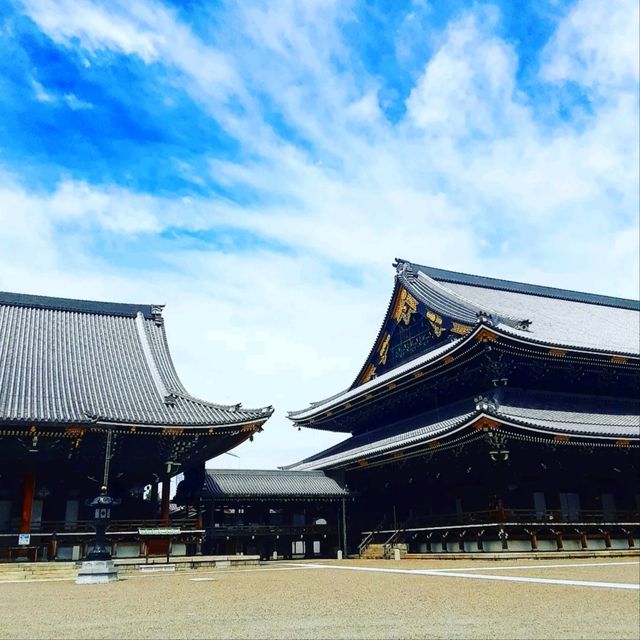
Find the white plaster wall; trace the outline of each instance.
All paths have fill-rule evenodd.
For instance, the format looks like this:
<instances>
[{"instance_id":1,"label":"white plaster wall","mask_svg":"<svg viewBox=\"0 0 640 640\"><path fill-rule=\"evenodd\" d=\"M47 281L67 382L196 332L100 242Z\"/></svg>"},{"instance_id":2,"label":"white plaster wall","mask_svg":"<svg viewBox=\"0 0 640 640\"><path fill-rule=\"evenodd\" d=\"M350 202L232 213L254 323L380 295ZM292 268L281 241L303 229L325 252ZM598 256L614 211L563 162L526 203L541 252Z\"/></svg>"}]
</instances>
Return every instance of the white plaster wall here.
<instances>
[{"instance_id":1,"label":"white plaster wall","mask_svg":"<svg viewBox=\"0 0 640 640\"><path fill-rule=\"evenodd\" d=\"M557 545L555 540L543 539L538 539L538 551L553 551L557 550Z\"/></svg>"},{"instance_id":2,"label":"white plaster wall","mask_svg":"<svg viewBox=\"0 0 640 640\"><path fill-rule=\"evenodd\" d=\"M587 541L589 549L594 550L599 550L606 549L605 541L601 538L588 538Z\"/></svg>"},{"instance_id":3,"label":"white plaster wall","mask_svg":"<svg viewBox=\"0 0 640 640\"><path fill-rule=\"evenodd\" d=\"M580 540L576 539L567 539L563 538L563 547L565 551L570 551L581 550Z\"/></svg>"},{"instance_id":4,"label":"white plaster wall","mask_svg":"<svg viewBox=\"0 0 640 640\"><path fill-rule=\"evenodd\" d=\"M119 543L116 552L116 558L127 558L138 557L140 554L140 548L139 544L131 544Z\"/></svg>"},{"instance_id":5,"label":"white plaster wall","mask_svg":"<svg viewBox=\"0 0 640 640\"><path fill-rule=\"evenodd\" d=\"M623 538L612 538L611 541L611 548L614 549L628 549L629 547L627 538Z\"/></svg>"}]
</instances>

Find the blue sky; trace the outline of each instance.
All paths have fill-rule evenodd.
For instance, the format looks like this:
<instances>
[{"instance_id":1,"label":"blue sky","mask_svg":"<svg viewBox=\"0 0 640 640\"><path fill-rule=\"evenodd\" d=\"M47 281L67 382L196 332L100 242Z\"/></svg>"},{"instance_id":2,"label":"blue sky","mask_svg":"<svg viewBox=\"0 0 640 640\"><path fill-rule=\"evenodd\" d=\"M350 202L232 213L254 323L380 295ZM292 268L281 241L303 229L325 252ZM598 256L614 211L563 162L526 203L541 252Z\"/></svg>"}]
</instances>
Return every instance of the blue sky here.
<instances>
[{"instance_id":1,"label":"blue sky","mask_svg":"<svg viewBox=\"0 0 640 640\"><path fill-rule=\"evenodd\" d=\"M384 313L393 282L392 260L397 256L444 268L631 297L638 295L638 7L635 0L558 2L370 1L189 2L48 0L12 0L0 6L0 289L55 295L166 303L169 335L179 372L195 394L217 401L275 405L278 412L260 439L217 464L270 467L294 461L332 442L331 435L291 432L283 413L346 387L360 367Z\"/></svg>"}]
</instances>

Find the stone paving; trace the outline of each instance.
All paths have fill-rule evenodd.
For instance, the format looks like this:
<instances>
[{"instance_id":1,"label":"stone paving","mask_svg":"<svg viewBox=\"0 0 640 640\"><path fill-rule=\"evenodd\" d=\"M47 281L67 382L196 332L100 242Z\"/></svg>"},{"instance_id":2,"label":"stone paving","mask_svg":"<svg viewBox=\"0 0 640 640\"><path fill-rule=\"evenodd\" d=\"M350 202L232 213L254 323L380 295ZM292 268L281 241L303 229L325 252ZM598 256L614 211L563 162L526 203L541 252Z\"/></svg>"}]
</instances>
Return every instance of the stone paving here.
<instances>
[{"instance_id":1,"label":"stone paving","mask_svg":"<svg viewBox=\"0 0 640 640\"><path fill-rule=\"evenodd\" d=\"M638 638L640 634L639 596L640 566L637 558L602 560L550 559L546 561L481 562L457 561L346 561L273 563L252 568L187 571L170 574L127 575L125 579L106 585L77 585L70 581L0 584L0 638L438 638Z\"/></svg>"}]
</instances>

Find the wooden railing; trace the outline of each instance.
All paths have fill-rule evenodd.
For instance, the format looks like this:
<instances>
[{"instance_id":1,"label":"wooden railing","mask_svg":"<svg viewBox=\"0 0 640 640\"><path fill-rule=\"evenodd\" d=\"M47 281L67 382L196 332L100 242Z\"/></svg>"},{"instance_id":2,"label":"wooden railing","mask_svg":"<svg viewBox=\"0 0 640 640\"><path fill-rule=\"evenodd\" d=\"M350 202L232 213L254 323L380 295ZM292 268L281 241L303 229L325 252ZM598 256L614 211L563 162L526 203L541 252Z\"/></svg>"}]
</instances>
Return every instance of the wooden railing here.
<instances>
[{"instance_id":1,"label":"wooden railing","mask_svg":"<svg viewBox=\"0 0 640 640\"><path fill-rule=\"evenodd\" d=\"M613 512L608 512L600 510L582 510L571 513L555 510L540 511L533 509L493 509L458 513L419 515L415 516L395 529L375 529L371 531L363 531L362 535L371 543L376 535L388 536L392 534L395 540L397 532L405 531L409 528L414 529L444 526L511 523L516 524L521 523L534 524L538 523L547 525L558 524L584 523L595 524L640 523L640 512L629 510L620 510Z\"/></svg>"},{"instance_id":2,"label":"wooden railing","mask_svg":"<svg viewBox=\"0 0 640 640\"><path fill-rule=\"evenodd\" d=\"M197 518L184 518L182 519L171 519L168 523L158 519L115 519L110 522L107 530L107 534L116 532L137 533L139 529L170 528L181 530L197 530ZM75 534L93 534L94 530L93 520L80 520L73 522L48 520L32 524L30 533L34 535ZM17 535L20 527L16 526L0 531L0 535Z\"/></svg>"},{"instance_id":3,"label":"wooden railing","mask_svg":"<svg viewBox=\"0 0 640 640\"><path fill-rule=\"evenodd\" d=\"M374 540L376 536L379 532L383 530L386 525L387 520L385 514L376 527L372 531L366 532L362 532L364 537L358 546L358 555L361 556L365 552L367 548Z\"/></svg>"},{"instance_id":4,"label":"wooden railing","mask_svg":"<svg viewBox=\"0 0 640 640\"><path fill-rule=\"evenodd\" d=\"M250 524L246 525L220 524L221 526L207 527L206 531L207 537L228 536L239 536L255 535L259 536L264 535L333 535L337 534L337 527L329 525L312 525L298 526L282 524Z\"/></svg>"}]
</instances>

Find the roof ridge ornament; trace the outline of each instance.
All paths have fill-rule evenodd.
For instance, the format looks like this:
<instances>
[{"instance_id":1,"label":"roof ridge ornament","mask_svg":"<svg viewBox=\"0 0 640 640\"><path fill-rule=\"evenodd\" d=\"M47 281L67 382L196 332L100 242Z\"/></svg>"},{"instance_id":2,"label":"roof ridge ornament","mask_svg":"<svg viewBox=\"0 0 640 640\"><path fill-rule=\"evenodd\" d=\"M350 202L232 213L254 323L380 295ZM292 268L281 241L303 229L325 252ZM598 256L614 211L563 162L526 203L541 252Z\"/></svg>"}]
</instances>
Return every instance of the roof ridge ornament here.
<instances>
[{"instance_id":1,"label":"roof ridge ornament","mask_svg":"<svg viewBox=\"0 0 640 640\"><path fill-rule=\"evenodd\" d=\"M498 324L497 319L495 315L489 312L481 310L476 313L476 315L480 323L490 326L494 326Z\"/></svg>"},{"instance_id":2,"label":"roof ridge ornament","mask_svg":"<svg viewBox=\"0 0 640 640\"><path fill-rule=\"evenodd\" d=\"M495 396L485 395L475 396L474 400L476 404L476 410L485 413L492 415L497 415L499 408L499 404Z\"/></svg>"},{"instance_id":3,"label":"roof ridge ornament","mask_svg":"<svg viewBox=\"0 0 640 640\"><path fill-rule=\"evenodd\" d=\"M396 269L397 276L402 276L409 279L413 279L418 277L418 273L414 268L411 262L396 258L392 266Z\"/></svg>"},{"instance_id":4,"label":"roof ridge ornament","mask_svg":"<svg viewBox=\"0 0 640 640\"><path fill-rule=\"evenodd\" d=\"M165 305L151 305L151 311L153 320L157 326L162 326L164 323L164 318L162 317L162 313Z\"/></svg>"}]
</instances>

